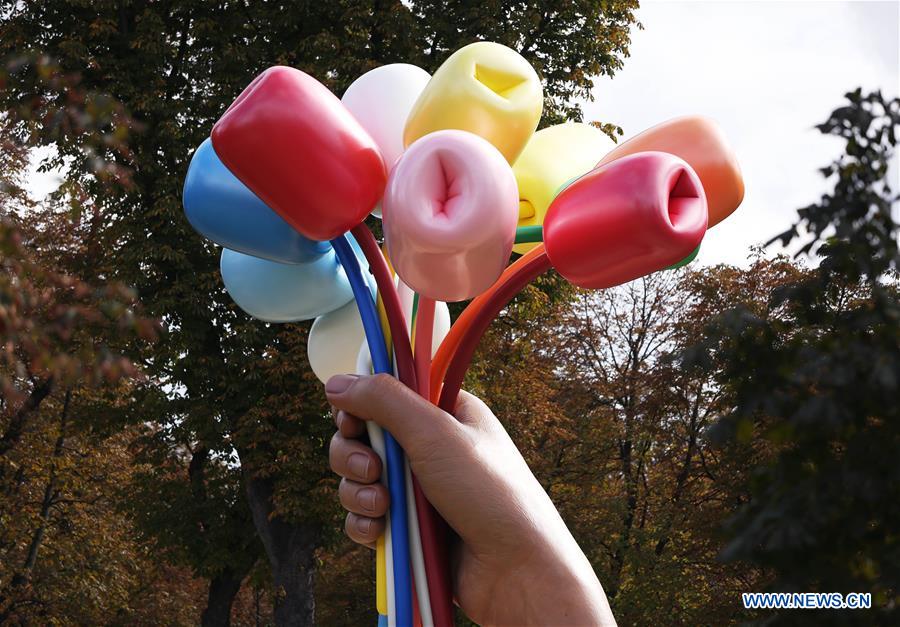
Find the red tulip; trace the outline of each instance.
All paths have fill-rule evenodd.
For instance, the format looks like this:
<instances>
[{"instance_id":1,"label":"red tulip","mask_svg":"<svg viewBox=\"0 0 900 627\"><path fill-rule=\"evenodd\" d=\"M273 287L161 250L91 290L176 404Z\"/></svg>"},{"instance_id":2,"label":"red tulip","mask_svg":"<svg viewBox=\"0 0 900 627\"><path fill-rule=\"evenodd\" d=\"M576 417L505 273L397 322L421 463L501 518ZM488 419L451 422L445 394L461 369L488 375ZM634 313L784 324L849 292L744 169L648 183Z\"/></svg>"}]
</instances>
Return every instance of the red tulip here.
<instances>
[{"instance_id":1,"label":"red tulip","mask_svg":"<svg viewBox=\"0 0 900 627\"><path fill-rule=\"evenodd\" d=\"M706 199L700 179L686 162L671 154L660 152L642 152L613 161L607 165L598 167L573 182L556 197L548 210L544 224L544 240L548 257L559 273L572 283L585 288L605 288L624 283L667 267L684 258L699 245L707 227L708 216Z\"/></svg>"},{"instance_id":2,"label":"red tulip","mask_svg":"<svg viewBox=\"0 0 900 627\"><path fill-rule=\"evenodd\" d=\"M644 151L661 151L673 154L684 160L694 169L701 181L706 195L709 214L709 229L719 223L736 210L741 203L744 195L744 184L737 158L728 143L724 133L713 120L699 116L685 116L663 122L620 144L606 155L597 165L604 165L622 157Z\"/></svg>"},{"instance_id":3,"label":"red tulip","mask_svg":"<svg viewBox=\"0 0 900 627\"><path fill-rule=\"evenodd\" d=\"M381 198L386 181L385 167L377 145L336 96L314 78L298 70L276 65L263 72L243 91L213 127L212 141L217 154L230 171L301 234L313 240L328 240L344 233L363 220Z\"/></svg>"}]
</instances>

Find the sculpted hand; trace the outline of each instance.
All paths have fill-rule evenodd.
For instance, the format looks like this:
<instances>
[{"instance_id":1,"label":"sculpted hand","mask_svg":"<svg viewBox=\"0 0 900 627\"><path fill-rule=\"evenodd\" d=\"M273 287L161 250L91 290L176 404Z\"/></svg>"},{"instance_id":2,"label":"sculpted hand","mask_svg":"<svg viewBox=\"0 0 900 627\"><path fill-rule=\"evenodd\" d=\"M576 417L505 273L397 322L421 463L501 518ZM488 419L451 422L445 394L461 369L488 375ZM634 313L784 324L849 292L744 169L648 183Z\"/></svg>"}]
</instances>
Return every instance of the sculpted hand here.
<instances>
[{"instance_id":1,"label":"sculpted hand","mask_svg":"<svg viewBox=\"0 0 900 627\"><path fill-rule=\"evenodd\" d=\"M339 492L341 502L348 511L345 530L353 541L371 546L384 529L384 515L388 508L388 492L378 481L383 468L377 454L359 439L366 433L364 421L371 420L390 431L406 451L412 469L429 500L460 538L452 553L454 594L462 610L474 621L486 625L616 625L604 593L590 565L551 502L498 420L481 400L464 392L460 393L454 417L432 405L388 375L363 376L341 375L329 379L325 392L334 408L338 430L330 444L330 460L333 470L343 477Z\"/></svg>"}]
</instances>

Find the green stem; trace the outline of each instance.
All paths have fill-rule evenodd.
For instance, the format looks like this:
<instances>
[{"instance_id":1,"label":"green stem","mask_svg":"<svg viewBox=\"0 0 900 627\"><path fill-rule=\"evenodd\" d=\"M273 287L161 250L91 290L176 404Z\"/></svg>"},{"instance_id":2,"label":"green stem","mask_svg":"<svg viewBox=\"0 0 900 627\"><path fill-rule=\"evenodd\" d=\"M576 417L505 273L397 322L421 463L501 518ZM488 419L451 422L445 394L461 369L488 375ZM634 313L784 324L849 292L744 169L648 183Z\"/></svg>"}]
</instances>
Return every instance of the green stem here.
<instances>
[{"instance_id":1,"label":"green stem","mask_svg":"<svg viewBox=\"0 0 900 627\"><path fill-rule=\"evenodd\" d=\"M515 244L534 243L539 243L543 241L543 229L542 225L535 225L531 226L526 226L517 228L515 239Z\"/></svg>"}]
</instances>

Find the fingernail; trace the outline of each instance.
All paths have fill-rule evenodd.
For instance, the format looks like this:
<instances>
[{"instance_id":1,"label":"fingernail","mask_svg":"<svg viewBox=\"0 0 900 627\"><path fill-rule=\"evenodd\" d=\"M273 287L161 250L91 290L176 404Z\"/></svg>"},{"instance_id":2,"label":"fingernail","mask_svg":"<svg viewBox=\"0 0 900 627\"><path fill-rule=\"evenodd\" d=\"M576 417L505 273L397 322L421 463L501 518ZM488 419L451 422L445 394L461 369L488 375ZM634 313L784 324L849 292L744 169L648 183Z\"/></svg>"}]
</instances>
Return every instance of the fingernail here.
<instances>
[{"instance_id":1,"label":"fingernail","mask_svg":"<svg viewBox=\"0 0 900 627\"><path fill-rule=\"evenodd\" d=\"M370 518L360 517L356 521L356 525L359 532L363 534L367 534L370 530L372 524L372 520Z\"/></svg>"},{"instance_id":2,"label":"fingernail","mask_svg":"<svg viewBox=\"0 0 900 627\"><path fill-rule=\"evenodd\" d=\"M348 459L348 466L351 472L355 474L358 477L363 479L368 478L368 469L370 464L370 460L368 456L362 453L352 453Z\"/></svg>"},{"instance_id":3,"label":"fingernail","mask_svg":"<svg viewBox=\"0 0 900 627\"><path fill-rule=\"evenodd\" d=\"M326 383L325 390L327 394L340 394L346 391L356 380L358 376L352 375L342 375L344 374L332 376Z\"/></svg>"},{"instance_id":4,"label":"fingernail","mask_svg":"<svg viewBox=\"0 0 900 627\"><path fill-rule=\"evenodd\" d=\"M357 497L360 504L363 509L369 512L374 512L377 493L374 488L369 487L359 490Z\"/></svg>"}]
</instances>

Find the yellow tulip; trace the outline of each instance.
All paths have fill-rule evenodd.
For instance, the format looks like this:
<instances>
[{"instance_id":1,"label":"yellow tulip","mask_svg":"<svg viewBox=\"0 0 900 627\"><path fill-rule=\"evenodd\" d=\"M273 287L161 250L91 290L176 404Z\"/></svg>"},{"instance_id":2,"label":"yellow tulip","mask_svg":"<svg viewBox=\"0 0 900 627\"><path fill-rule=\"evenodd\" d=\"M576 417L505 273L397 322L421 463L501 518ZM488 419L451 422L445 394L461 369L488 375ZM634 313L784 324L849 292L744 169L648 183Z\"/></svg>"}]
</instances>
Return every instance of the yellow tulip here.
<instances>
[{"instance_id":1,"label":"yellow tulip","mask_svg":"<svg viewBox=\"0 0 900 627\"><path fill-rule=\"evenodd\" d=\"M541 84L536 72L524 58L508 47L493 42L477 42L464 47L453 54L439 67L417 100L408 117L404 132L404 144L408 146L419 138L432 132L447 129L463 130L479 135L493 144L511 164L515 161L536 129L542 112L543 96Z\"/></svg>"},{"instance_id":2,"label":"yellow tulip","mask_svg":"<svg viewBox=\"0 0 900 627\"><path fill-rule=\"evenodd\" d=\"M513 167L519 190L520 206L518 227L542 225L547 209L563 184L590 171L615 145L612 139L596 127L582 123L566 123L542 129L533 135ZM519 244L512 250L522 255L537 244Z\"/></svg>"}]
</instances>

